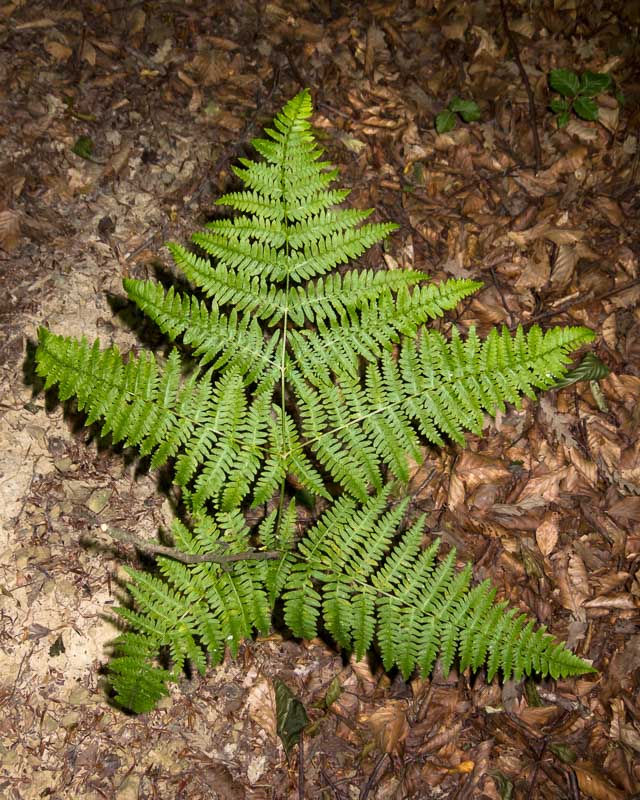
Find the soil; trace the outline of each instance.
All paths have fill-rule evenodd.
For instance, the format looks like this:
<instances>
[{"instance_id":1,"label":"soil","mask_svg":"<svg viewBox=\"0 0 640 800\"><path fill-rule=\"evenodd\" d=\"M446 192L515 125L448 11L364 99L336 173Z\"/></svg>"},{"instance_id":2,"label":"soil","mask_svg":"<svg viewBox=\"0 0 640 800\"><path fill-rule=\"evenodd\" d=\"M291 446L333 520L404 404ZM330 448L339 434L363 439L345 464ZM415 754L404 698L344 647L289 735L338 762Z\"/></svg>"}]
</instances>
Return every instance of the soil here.
<instances>
[{"instance_id":1,"label":"soil","mask_svg":"<svg viewBox=\"0 0 640 800\"><path fill-rule=\"evenodd\" d=\"M158 2L5 0L0 9L0 524L0 798L21 799L371 798L555 798L611 800L640 796L640 583L640 278L639 3L389 1L353 4L335 0ZM125 451L110 448L33 376L33 351L39 325L127 349L161 342L151 325L142 329L123 296L122 278L156 276L171 268L165 241L183 242L209 218L215 198L234 184L232 165L286 101L306 85L313 94L316 127L354 207L371 207L401 228L367 263L424 269L436 280L463 275L484 281L482 292L441 323L486 331L492 326L587 324L599 334L591 350L611 370L606 378L581 381L488 419L484 435L428 454L412 481L412 507L426 514L429 528L474 563L475 579L491 578L501 594L598 667L598 674L560 681L488 683L480 672L401 681L372 662L349 660L323 641L295 642L278 633L244 644L237 659L179 684L154 713L126 716L109 702L104 676L108 643L116 634L108 611L121 600L122 563L137 562L134 551L95 536L94 520L153 537L171 521L171 505L163 484ZM583 120L574 112L561 130L550 107L549 71L557 68L611 74L613 85L597 97L598 120ZM312 723L288 760L276 731L274 680L283 680L307 708ZM437 134L434 120L455 96L478 103L480 119Z\"/></svg>"}]
</instances>

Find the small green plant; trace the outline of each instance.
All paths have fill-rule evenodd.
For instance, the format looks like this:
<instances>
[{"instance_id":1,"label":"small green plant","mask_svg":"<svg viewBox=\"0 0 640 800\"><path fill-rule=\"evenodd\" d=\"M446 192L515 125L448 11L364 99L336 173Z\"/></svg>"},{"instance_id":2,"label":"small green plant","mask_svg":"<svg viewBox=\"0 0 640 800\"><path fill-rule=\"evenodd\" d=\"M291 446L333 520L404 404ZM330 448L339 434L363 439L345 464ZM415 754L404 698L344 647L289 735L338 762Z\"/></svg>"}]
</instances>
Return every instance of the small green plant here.
<instances>
[{"instance_id":1,"label":"small green plant","mask_svg":"<svg viewBox=\"0 0 640 800\"><path fill-rule=\"evenodd\" d=\"M123 358L117 348L61 336L41 327L36 355L37 371L64 401L74 397L88 424L102 422L102 434L139 449L155 469L170 461L185 510L172 529L174 548L135 541L156 556L157 571L128 569L132 606L116 609L128 629L116 640L109 671L117 703L136 712L150 711L188 663L202 672L257 631L267 633L276 602L282 607L285 624L296 637L313 638L322 628L342 647L361 657L376 643L386 669L397 666L406 678L417 668L428 674L439 656L444 669L486 666L488 678L536 673L557 677L593 671L585 662L497 596L488 581L472 586L472 565L457 570L454 549L440 560L438 540L425 547L425 517L406 519L411 462L421 462L425 443L464 442L464 431L482 432L486 415L550 387L567 372L568 354L595 336L584 327L493 331L482 340L472 327L464 336L455 326L449 339L424 325L481 288L476 280L452 279L434 285L421 270L339 269L396 229L395 224L365 222L373 211L338 208L349 192L330 188L338 173L322 156L308 120L313 111L308 90L289 101L254 145L263 161L243 159L235 171L245 187L218 200L239 212L231 219L218 219L192 238L201 254L170 244L175 264L196 289L182 293L150 280L124 279L126 293L175 345L166 358L147 352Z\"/></svg>"},{"instance_id":2,"label":"small green plant","mask_svg":"<svg viewBox=\"0 0 640 800\"><path fill-rule=\"evenodd\" d=\"M436 115L435 126L437 133L441 134L453 130L456 126L458 119L458 115L466 123L477 121L481 119L481 113L477 104L472 100L464 100L455 96L451 101L445 110Z\"/></svg>"},{"instance_id":3,"label":"small green plant","mask_svg":"<svg viewBox=\"0 0 640 800\"><path fill-rule=\"evenodd\" d=\"M571 110L582 120L598 121L598 105L594 98L600 94L609 91L613 85L613 80L609 74L586 71L579 75L569 69L554 69L549 76L549 84L552 90L562 96L550 100L550 108L557 116L557 122L558 128L564 128L569 122Z\"/></svg>"}]
</instances>

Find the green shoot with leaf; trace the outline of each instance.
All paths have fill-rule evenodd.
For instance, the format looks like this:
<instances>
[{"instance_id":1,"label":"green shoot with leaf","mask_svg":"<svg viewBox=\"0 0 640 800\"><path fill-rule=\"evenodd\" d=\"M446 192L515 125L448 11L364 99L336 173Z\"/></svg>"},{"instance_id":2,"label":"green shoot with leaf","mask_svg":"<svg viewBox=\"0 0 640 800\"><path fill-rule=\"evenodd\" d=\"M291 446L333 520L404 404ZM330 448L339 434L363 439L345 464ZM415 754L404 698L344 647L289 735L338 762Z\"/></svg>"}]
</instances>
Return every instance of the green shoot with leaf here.
<instances>
[{"instance_id":1,"label":"green shoot with leaf","mask_svg":"<svg viewBox=\"0 0 640 800\"><path fill-rule=\"evenodd\" d=\"M481 119L481 113L477 104L472 100L464 100L455 96L451 101L445 110L441 112L436 116L435 125L436 131L440 134L448 132L452 130L456 127L458 116L466 123L477 121Z\"/></svg>"},{"instance_id":2,"label":"green shoot with leaf","mask_svg":"<svg viewBox=\"0 0 640 800\"><path fill-rule=\"evenodd\" d=\"M589 121L598 121L598 104L594 98L612 88L613 80L609 74L603 73L595 73L587 70L580 75L570 70L564 69L551 70L549 77L550 88L562 96L553 98L550 103L550 108L557 116L557 122L558 128L564 128L568 124L572 110L579 118Z\"/></svg>"}]
</instances>

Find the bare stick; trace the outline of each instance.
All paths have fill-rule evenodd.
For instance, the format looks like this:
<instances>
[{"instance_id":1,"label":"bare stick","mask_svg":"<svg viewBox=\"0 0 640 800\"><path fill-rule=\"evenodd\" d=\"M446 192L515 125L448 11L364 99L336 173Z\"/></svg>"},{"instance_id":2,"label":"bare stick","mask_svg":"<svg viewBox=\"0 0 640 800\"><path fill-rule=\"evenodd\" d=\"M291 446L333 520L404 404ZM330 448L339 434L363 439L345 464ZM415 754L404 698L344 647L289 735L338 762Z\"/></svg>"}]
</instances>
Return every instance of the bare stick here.
<instances>
[{"instance_id":1,"label":"bare stick","mask_svg":"<svg viewBox=\"0 0 640 800\"><path fill-rule=\"evenodd\" d=\"M500 0L500 5L506 34L515 60L527 93L529 105L529 114L530 124L532 131L534 148L535 166L536 173L540 171L542 159L541 147L538 133L535 106L535 100L528 77L521 61L519 51L516 40L509 27L505 0Z\"/></svg>"},{"instance_id":2,"label":"bare stick","mask_svg":"<svg viewBox=\"0 0 640 800\"><path fill-rule=\"evenodd\" d=\"M199 554L187 554L178 549L157 544L141 539L129 532L122 529L99 525L100 530L107 533L116 540L133 545L140 550L149 554L165 556L186 564L193 564L211 562L223 565L234 562L249 560L273 560L281 557L282 553L278 551L248 551L224 555L216 551Z\"/></svg>"}]
</instances>

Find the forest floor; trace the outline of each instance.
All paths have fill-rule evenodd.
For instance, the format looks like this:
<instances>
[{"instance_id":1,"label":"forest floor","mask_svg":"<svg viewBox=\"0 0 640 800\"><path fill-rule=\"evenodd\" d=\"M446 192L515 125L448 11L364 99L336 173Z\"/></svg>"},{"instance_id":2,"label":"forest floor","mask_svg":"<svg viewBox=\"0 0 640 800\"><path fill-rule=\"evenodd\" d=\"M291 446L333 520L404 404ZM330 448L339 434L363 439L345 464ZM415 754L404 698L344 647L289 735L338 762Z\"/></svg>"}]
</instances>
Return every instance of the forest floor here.
<instances>
[{"instance_id":1,"label":"forest floor","mask_svg":"<svg viewBox=\"0 0 640 800\"><path fill-rule=\"evenodd\" d=\"M523 1L341 3L335 0L158 2L3 0L0 17L0 524L0 798L19 799L371 798L551 798L615 800L640 796L640 305L640 58L638 2ZM611 371L605 379L577 383L489 419L483 437L468 436L468 446L430 450L412 482L412 507L426 513L429 528L474 562L475 579L491 578L504 598L535 617L596 667L599 674L558 681L487 683L481 671L405 681L368 662L348 660L323 641L295 642L278 633L244 644L238 658L176 687L152 714L128 717L109 703L103 674L123 563L137 560L131 549L97 542L90 533L92 519L153 537L168 522L171 506L154 478L82 430L78 416L34 388L33 351L38 325L129 349L136 344L121 283L124 276L151 277L171 263L164 242L182 242L207 220L214 200L235 180L230 168L284 103L305 85L313 92L315 126L356 207L372 207L401 228L365 262L426 270L436 281L453 276L479 278L485 288L439 327L462 326L584 324L598 332L592 349ZM549 72L556 67L610 73L616 84L598 98L599 121L572 118L561 131L550 108ZM276 732L273 679L281 678L303 702L313 723L288 764ZM481 118L438 135L434 119L455 96L478 103Z\"/></svg>"}]
</instances>

